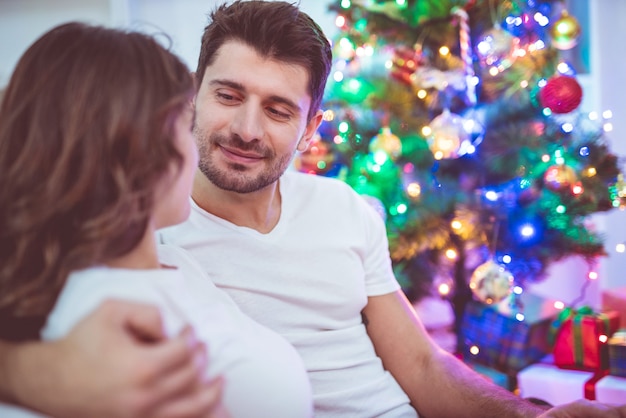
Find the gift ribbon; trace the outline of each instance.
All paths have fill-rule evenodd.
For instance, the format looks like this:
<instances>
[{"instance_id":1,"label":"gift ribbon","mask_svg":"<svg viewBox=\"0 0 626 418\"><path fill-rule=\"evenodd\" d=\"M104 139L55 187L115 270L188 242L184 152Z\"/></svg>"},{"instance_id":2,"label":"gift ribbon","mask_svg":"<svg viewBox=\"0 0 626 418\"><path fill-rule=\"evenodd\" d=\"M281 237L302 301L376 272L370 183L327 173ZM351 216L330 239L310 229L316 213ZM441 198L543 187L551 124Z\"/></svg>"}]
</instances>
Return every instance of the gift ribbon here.
<instances>
[{"instance_id":1,"label":"gift ribbon","mask_svg":"<svg viewBox=\"0 0 626 418\"><path fill-rule=\"evenodd\" d=\"M548 336L549 343L551 347L554 343L559 330L563 324L568 320L578 315L582 316L589 315L593 315L593 309L588 306L584 306L576 310L571 307L565 307L553 322L551 326Z\"/></svg>"},{"instance_id":2,"label":"gift ribbon","mask_svg":"<svg viewBox=\"0 0 626 418\"><path fill-rule=\"evenodd\" d=\"M607 375L608 375L608 371L599 371L594 374L590 379L585 382L584 387L584 395L585 399L592 400L596 400L595 386L598 381Z\"/></svg>"}]
</instances>

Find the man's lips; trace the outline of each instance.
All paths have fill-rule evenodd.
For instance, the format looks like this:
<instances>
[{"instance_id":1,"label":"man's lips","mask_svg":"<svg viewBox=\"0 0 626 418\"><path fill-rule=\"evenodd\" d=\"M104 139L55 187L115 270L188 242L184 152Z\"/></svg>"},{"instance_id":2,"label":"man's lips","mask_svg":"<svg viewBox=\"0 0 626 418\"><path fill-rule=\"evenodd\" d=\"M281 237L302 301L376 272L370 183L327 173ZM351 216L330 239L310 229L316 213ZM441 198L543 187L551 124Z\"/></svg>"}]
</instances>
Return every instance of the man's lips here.
<instances>
[{"instance_id":1,"label":"man's lips","mask_svg":"<svg viewBox=\"0 0 626 418\"><path fill-rule=\"evenodd\" d=\"M246 151L234 148L227 148L223 146L219 146L225 156L231 160L242 163L248 163L257 162L265 158L263 155L254 152Z\"/></svg>"}]
</instances>

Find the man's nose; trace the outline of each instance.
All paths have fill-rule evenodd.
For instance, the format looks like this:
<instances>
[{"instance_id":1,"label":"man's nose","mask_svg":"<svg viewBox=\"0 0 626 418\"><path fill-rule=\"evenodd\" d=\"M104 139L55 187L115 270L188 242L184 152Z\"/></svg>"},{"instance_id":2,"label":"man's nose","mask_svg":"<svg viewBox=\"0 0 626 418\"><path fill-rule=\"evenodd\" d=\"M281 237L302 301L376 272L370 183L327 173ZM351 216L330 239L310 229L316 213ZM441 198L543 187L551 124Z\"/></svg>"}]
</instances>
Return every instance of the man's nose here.
<instances>
[{"instance_id":1,"label":"man's nose","mask_svg":"<svg viewBox=\"0 0 626 418\"><path fill-rule=\"evenodd\" d=\"M231 127L232 133L237 135L244 141L248 142L261 139L263 135L263 110L261 105L250 99L238 107L236 114Z\"/></svg>"}]
</instances>

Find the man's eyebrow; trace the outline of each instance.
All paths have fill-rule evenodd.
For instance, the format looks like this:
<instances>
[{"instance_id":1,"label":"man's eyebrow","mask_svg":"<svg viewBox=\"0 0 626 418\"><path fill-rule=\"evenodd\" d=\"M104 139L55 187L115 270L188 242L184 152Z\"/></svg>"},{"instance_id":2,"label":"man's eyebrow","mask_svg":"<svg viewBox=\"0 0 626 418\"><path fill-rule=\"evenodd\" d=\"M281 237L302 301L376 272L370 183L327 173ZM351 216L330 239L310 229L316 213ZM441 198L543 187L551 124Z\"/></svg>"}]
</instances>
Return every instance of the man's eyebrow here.
<instances>
[{"instance_id":1,"label":"man's eyebrow","mask_svg":"<svg viewBox=\"0 0 626 418\"><path fill-rule=\"evenodd\" d=\"M247 89L240 83L231 80L225 79L214 79L209 82L210 85L215 86L219 86L228 87L243 92ZM302 110L298 104L291 100L282 96L274 95L269 97L269 101L282 104L290 108L295 112L301 112Z\"/></svg>"},{"instance_id":2,"label":"man's eyebrow","mask_svg":"<svg viewBox=\"0 0 626 418\"><path fill-rule=\"evenodd\" d=\"M245 90L244 86L240 83L231 80L223 79L215 79L210 81L209 85L215 85L229 87L237 90L244 91L246 91Z\"/></svg>"}]
</instances>

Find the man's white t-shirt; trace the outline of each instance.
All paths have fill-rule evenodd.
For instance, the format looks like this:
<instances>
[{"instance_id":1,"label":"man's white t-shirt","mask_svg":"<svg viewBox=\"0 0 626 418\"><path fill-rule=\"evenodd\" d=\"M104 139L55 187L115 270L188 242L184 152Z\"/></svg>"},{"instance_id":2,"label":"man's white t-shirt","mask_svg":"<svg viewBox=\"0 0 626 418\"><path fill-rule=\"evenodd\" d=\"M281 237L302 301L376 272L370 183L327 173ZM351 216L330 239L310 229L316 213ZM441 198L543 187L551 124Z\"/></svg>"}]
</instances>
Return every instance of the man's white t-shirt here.
<instances>
[{"instance_id":1,"label":"man's white t-shirt","mask_svg":"<svg viewBox=\"0 0 626 418\"><path fill-rule=\"evenodd\" d=\"M409 404L409 400L391 374L385 371L362 322L361 312L369 297L394 292L400 288L392 272L384 223L378 214L346 184L337 180L294 172L286 172L279 182L282 205L280 220L270 233L264 234L252 229L235 225L204 211L193 202L191 215L187 222L161 231L161 241L183 247L190 252L218 287L226 291L243 311L257 321L280 334L294 345L303 359L312 383L316 417L416 417L416 412Z\"/></svg>"}]
</instances>

